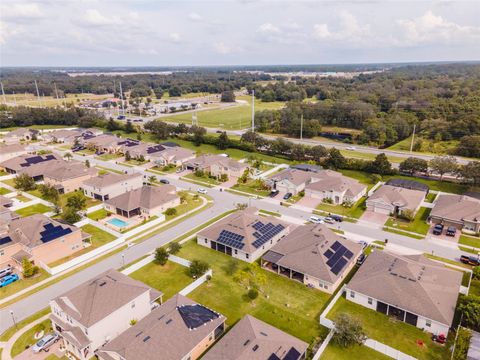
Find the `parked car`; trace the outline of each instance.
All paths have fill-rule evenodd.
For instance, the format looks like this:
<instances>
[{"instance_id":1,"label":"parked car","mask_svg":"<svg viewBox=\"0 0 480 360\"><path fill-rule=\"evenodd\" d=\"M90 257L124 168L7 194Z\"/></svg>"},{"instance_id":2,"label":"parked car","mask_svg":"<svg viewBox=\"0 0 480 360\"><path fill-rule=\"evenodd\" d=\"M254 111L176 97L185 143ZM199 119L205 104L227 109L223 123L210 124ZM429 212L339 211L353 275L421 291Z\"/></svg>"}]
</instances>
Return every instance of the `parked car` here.
<instances>
[{"instance_id":1,"label":"parked car","mask_svg":"<svg viewBox=\"0 0 480 360\"><path fill-rule=\"evenodd\" d=\"M38 353L42 351L48 352L49 351L49 347L55 343L59 340L59 336L55 333L51 333L46 335L41 339L34 345L32 346L32 350L34 353Z\"/></svg>"},{"instance_id":2,"label":"parked car","mask_svg":"<svg viewBox=\"0 0 480 360\"><path fill-rule=\"evenodd\" d=\"M203 188L199 188L197 191L198 193L203 194L207 194L207 190Z\"/></svg>"},{"instance_id":3,"label":"parked car","mask_svg":"<svg viewBox=\"0 0 480 360\"><path fill-rule=\"evenodd\" d=\"M0 278L0 288L4 287L18 280L19 280L19 276L16 274L5 275L1 280Z\"/></svg>"},{"instance_id":4,"label":"parked car","mask_svg":"<svg viewBox=\"0 0 480 360\"><path fill-rule=\"evenodd\" d=\"M330 216L325 218L324 219L324 220L326 223L333 224L335 223L335 220L331 217Z\"/></svg>"},{"instance_id":5,"label":"parked car","mask_svg":"<svg viewBox=\"0 0 480 360\"><path fill-rule=\"evenodd\" d=\"M285 194L283 198L285 200L287 200L291 198L293 194L289 192Z\"/></svg>"},{"instance_id":6,"label":"parked car","mask_svg":"<svg viewBox=\"0 0 480 360\"><path fill-rule=\"evenodd\" d=\"M176 171L176 173L179 173L183 171L183 169L181 168L177 168Z\"/></svg>"},{"instance_id":7,"label":"parked car","mask_svg":"<svg viewBox=\"0 0 480 360\"><path fill-rule=\"evenodd\" d=\"M11 266L7 266L7 267L0 270L0 278L2 278L8 275L12 274L13 270Z\"/></svg>"},{"instance_id":8,"label":"parked car","mask_svg":"<svg viewBox=\"0 0 480 360\"><path fill-rule=\"evenodd\" d=\"M348 150L353 151L357 150L355 149L357 148L353 146L349 146L345 148Z\"/></svg>"},{"instance_id":9,"label":"parked car","mask_svg":"<svg viewBox=\"0 0 480 360\"><path fill-rule=\"evenodd\" d=\"M457 229L455 227L451 226L447 228L446 235L448 236L452 236L453 238L456 234Z\"/></svg>"},{"instance_id":10,"label":"parked car","mask_svg":"<svg viewBox=\"0 0 480 360\"><path fill-rule=\"evenodd\" d=\"M116 118L119 120L124 120L126 117L124 115L120 115Z\"/></svg>"},{"instance_id":11,"label":"parked car","mask_svg":"<svg viewBox=\"0 0 480 360\"><path fill-rule=\"evenodd\" d=\"M343 217L338 215L329 215L329 217L338 222L342 222L343 221Z\"/></svg>"},{"instance_id":12,"label":"parked car","mask_svg":"<svg viewBox=\"0 0 480 360\"><path fill-rule=\"evenodd\" d=\"M444 225L442 224L436 224L433 229L433 234L436 235L441 235L443 231L444 227Z\"/></svg>"},{"instance_id":13,"label":"parked car","mask_svg":"<svg viewBox=\"0 0 480 360\"><path fill-rule=\"evenodd\" d=\"M324 224L324 220L317 216L310 216L310 217L308 221L315 224Z\"/></svg>"},{"instance_id":14,"label":"parked car","mask_svg":"<svg viewBox=\"0 0 480 360\"><path fill-rule=\"evenodd\" d=\"M369 244L365 241L362 240L358 242L362 247L362 249L365 249L368 245Z\"/></svg>"},{"instance_id":15,"label":"parked car","mask_svg":"<svg viewBox=\"0 0 480 360\"><path fill-rule=\"evenodd\" d=\"M160 179L159 182L163 184L170 184L170 181L166 179Z\"/></svg>"},{"instance_id":16,"label":"parked car","mask_svg":"<svg viewBox=\"0 0 480 360\"><path fill-rule=\"evenodd\" d=\"M366 255L362 253L357 259L357 265L359 265L359 266L363 264L366 258Z\"/></svg>"},{"instance_id":17,"label":"parked car","mask_svg":"<svg viewBox=\"0 0 480 360\"><path fill-rule=\"evenodd\" d=\"M469 265L478 266L480 265L480 260L478 256L473 256L461 255L460 260L461 262Z\"/></svg>"},{"instance_id":18,"label":"parked car","mask_svg":"<svg viewBox=\"0 0 480 360\"><path fill-rule=\"evenodd\" d=\"M272 190L269 195L269 197L274 197L278 195L279 194L279 190L275 190L277 189L273 190Z\"/></svg>"}]
</instances>

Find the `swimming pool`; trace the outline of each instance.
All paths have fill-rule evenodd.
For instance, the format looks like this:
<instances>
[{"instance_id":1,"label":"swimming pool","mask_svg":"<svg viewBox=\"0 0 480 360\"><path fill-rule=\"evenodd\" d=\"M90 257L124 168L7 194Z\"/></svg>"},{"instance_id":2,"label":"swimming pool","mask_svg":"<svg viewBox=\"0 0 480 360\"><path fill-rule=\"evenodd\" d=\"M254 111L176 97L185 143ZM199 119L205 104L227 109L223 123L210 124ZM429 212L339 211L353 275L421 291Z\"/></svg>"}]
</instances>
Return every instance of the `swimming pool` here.
<instances>
[{"instance_id":1,"label":"swimming pool","mask_svg":"<svg viewBox=\"0 0 480 360\"><path fill-rule=\"evenodd\" d=\"M108 223L117 227L124 227L128 226L128 223L120 219L116 218L113 218L107 221Z\"/></svg>"}]
</instances>

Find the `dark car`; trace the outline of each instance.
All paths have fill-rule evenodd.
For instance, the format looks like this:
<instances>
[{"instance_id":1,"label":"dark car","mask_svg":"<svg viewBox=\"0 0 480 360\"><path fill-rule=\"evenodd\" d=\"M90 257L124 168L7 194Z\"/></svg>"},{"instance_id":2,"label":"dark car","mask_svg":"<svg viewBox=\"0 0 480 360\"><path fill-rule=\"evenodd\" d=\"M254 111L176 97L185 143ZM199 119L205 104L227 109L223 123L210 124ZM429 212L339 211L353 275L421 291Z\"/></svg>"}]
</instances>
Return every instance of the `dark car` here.
<instances>
[{"instance_id":1,"label":"dark car","mask_svg":"<svg viewBox=\"0 0 480 360\"><path fill-rule=\"evenodd\" d=\"M329 217L338 222L342 222L343 221L343 217L342 217L338 215L329 215Z\"/></svg>"},{"instance_id":2,"label":"dark car","mask_svg":"<svg viewBox=\"0 0 480 360\"><path fill-rule=\"evenodd\" d=\"M356 265L360 265L359 266L363 264L366 258L366 255L362 253L358 258L356 263L358 264Z\"/></svg>"},{"instance_id":3,"label":"dark car","mask_svg":"<svg viewBox=\"0 0 480 360\"><path fill-rule=\"evenodd\" d=\"M116 118L119 120L124 120L126 117L124 115L120 115Z\"/></svg>"},{"instance_id":4,"label":"dark car","mask_svg":"<svg viewBox=\"0 0 480 360\"><path fill-rule=\"evenodd\" d=\"M165 179L160 179L159 182L163 184L170 184L169 180Z\"/></svg>"},{"instance_id":5,"label":"dark car","mask_svg":"<svg viewBox=\"0 0 480 360\"><path fill-rule=\"evenodd\" d=\"M293 194L289 192L285 194L283 198L285 200L287 200L291 198Z\"/></svg>"},{"instance_id":6,"label":"dark car","mask_svg":"<svg viewBox=\"0 0 480 360\"><path fill-rule=\"evenodd\" d=\"M275 190L277 189L273 190L272 190L269 195L269 197L274 197L278 195L279 194L279 190Z\"/></svg>"},{"instance_id":7,"label":"dark car","mask_svg":"<svg viewBox=\"0 0 480 360\"><path fill-rule=\"evenodd\" d=\"M461 262L469 265L478 266L480 265L480 260L478 257L474 256L461 255L460 260Z\"/></svg>"},{"instance_id":8,"label":"dark car","mask_svg":"<svg viewBox=\"0 0 480 360\"><path fill-rule=\"evenodd\" d=\"M457 229L455 227L451 226L452 227L448 227L446 233L447 236L453 236L451 237L455 236Z\"/></svg>"},{"instance_id":9,"label":"dark car","mask_svg":"<svg viewBox=\"0 0 480 360\"><path fill-rule=\"evenodd\" d=\"M13 272L13 270L11 266L10 265L8 266L7 267L0 270L0 278L2 278L8 275L11 275Z\"/></svg>"},{"instance_id":10,"label":"dark car","mask_svg":"<svg viewBox=\"0 0 480 360\"><path fill-rule=\"evenodd\" d=\"M444 227L444 225L440 224L436 224L433 229L433 234L436 235L441 235L443 231Z\"/></svg>"}]
</instances>

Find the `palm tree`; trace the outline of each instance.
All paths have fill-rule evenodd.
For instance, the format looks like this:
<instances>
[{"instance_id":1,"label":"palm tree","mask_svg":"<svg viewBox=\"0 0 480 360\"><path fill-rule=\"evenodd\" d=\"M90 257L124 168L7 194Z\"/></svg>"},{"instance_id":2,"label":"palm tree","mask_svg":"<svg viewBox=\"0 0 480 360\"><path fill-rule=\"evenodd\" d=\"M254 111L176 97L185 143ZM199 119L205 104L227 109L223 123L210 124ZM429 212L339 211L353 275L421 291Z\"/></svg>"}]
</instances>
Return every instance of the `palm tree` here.
<instances>
[{"instance_id":1,"label":"palm tree","mask_svg":"<svg viewBox=\"0 0 480 360\"><path fill-rule=\"evenodd\" d=\"M156 182L156 177L152 175L153 176L149 176L148 181L151 185L152 184Z\"/></svg>"},{"instance_id":2,"label":"palm tree","mask_svg":"<svg viewBox=\"0 0 480 360\"><path fill-rule=\"evenodd\" d=\"M68 160L68 161L72 159L73 157L73 156L70 152L66 152L68 153L65 153L64 158Z\"/></svg>"}]
</instances>

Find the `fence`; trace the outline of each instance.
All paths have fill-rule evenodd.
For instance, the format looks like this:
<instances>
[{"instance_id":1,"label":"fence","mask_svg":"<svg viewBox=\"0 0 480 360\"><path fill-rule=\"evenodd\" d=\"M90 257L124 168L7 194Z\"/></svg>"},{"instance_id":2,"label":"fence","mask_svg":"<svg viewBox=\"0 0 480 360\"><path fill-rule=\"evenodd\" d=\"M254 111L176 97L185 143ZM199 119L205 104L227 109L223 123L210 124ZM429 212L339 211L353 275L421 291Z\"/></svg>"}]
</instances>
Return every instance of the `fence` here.
<instances>
[{"instance_id":1,"label":"fence","mask_svg":"<svg viewBox=\"0 0 480 360\"><path fill-rule=\"evenodd\" d=\"M191 292L206 281L207 281L207 277L210 276L211 277L213 273L211 269L210 269L203 275L192 283L187 286L178 293L184 296L188 295Z\"/></svg>"},{"instance_id":2,"label":"fence","mask_svg":"<svg viewBox=\"0 0 480 360\"><path fill-rule=\"evenodd\" d=\"M372 339L367 339L364 345L372 349L390 357L397 360L416 360L416 358L406 354L389 346Z\"/></svg>"}]
</instances>

